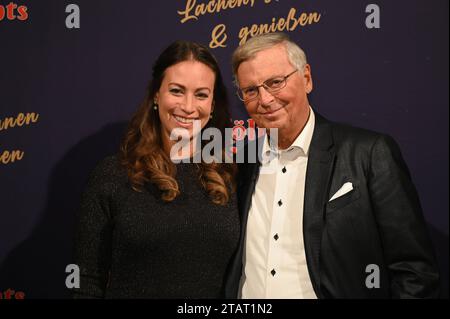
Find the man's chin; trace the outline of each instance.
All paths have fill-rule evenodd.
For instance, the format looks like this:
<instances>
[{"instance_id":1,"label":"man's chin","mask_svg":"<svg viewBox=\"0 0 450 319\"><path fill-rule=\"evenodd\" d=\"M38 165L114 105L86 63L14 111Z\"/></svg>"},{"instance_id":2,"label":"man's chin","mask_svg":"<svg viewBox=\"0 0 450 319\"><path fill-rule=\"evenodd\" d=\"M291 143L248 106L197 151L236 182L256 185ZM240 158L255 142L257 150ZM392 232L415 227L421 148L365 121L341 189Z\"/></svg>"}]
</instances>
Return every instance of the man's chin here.
<instances>
[{"instance_id":1,"label":"man's chin","mask_svg":"<svg viewBox=\"0 0 450 319\"><path fill-rule=\"evenodd\" d=\"M278 121L274 120L275 121L261 121L259 125L256 121L256 123L259 128L272 129L280 129L284 126L283 125L282 121Z\"/></svg>"}]
</instances>

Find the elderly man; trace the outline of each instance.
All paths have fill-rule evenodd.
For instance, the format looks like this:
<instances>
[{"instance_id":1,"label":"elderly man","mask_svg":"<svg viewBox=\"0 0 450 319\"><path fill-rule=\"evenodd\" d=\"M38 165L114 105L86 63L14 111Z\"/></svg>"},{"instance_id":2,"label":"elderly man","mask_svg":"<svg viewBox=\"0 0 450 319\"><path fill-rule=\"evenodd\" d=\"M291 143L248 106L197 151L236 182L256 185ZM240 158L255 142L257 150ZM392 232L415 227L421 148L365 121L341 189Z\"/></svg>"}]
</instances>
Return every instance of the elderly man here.
<instances>
[{"instance_id":1,"label":"elderly man","mask_svg":"<svg viewBox=\"0 0 450 319\"><path fill-rule=\"evenodd\" d=\"M313 89L311 70L303 51L283 33L272 33L253 38L234 52L232 64L239 95L249 114L260 128L278 129L278 142L271 144L267 137L258 151L264 154L272 154L269 161L254 163L246 162L240 166L238 195L242 224L240 248L232 265L226 291L228 297L257 298L414 298L437 297L439 293L439 279L432 247L428 235L417 194L398 146L389 136L328 121L313 110L308 101L308 95ZM266 165L272 169L261 172Z\"/></svg>"}]
</instances>

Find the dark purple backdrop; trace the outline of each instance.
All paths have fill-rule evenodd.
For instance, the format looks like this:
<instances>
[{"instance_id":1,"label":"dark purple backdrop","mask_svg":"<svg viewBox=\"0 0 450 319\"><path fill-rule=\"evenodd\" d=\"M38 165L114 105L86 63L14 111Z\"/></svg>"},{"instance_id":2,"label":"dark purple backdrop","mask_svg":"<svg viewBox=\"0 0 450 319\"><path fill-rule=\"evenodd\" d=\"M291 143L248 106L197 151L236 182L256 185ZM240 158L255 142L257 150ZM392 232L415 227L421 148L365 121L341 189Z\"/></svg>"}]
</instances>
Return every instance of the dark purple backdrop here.
<instances>
[{"instance_id":1,"label":"dark purple backdrop","mask_svg":"<svg viewBox=\"0 0 450 319\"><path fill-rule=\"evenodd\" d=\"M448 56L448 0L359 1L298 0L275 0L268 5L256 0L254 8L244 7L200 17L198 21L181 23L177 10L184 9L185 1L177 0L156 1L140 0L125 1L113 0L47 0L43 1L14 1L28 7L28 21L0 21L0 120L23 112L35 112L41 115L37 124L0 131L0 157L3 150L21 149L25 152L23 160L8 165L0 164L0 292L9 288L24 291L27 297L69 297L65 285L65 265L72 263L72 254L74 213L78 205L80 193L88 175L95 163L106 155L115 152L126 122L141 101L150 76L152 63L163 48L176 39L194 40L208 45L213 27L223 22L227 27L227 47L213 50L220 63L232 97L234 119L244 119L248 117L233 92L229 56L238 43L238 32L242 26L270 22L272 17L285 17L292 6L299 12L317 11L322 14L320 22L288 33L306 50L312 69L315 88L311 97L311 104L319 113L331 119L391 134L399 142L417 187L441 268L443 280L443 296L448 297L448 106ZM81 11L81 29L71 31L65 27L65 7L70 3L79 4ZM381 10L381 29L365 28L365 7L372 2L378 4ZM5 5L11 1L0 0L0 4Z\"/></svg>"}]
</instances>

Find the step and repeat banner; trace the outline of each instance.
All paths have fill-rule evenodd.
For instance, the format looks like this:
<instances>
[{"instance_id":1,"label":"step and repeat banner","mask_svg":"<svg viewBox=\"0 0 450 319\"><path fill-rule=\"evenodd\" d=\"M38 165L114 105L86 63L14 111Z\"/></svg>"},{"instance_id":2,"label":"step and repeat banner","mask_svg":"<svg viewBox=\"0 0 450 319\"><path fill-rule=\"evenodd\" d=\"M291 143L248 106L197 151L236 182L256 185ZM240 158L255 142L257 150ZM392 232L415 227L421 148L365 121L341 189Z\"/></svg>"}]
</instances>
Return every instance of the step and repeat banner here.
<instances>
[{"instance_id":1,"label":"step and repeat banner","mask_svg":"<svg viewBox=\"0 0 450 319\"><path fill-rule=\"evenodd\" d=\"M137 0L124 1L114 0L0 0L0 298L69 298L71 292L66 288L67 266L73 262L73 227L81 193L91 170L100 159L116 152L128 120L144 98L154 60L166 46L176 40L192 40L208 46L218 60L229 91L235 137L243 137L250 122L244 107L235 94L231 69L231 55L234 49L255 35L277 31L285 32L305 50L312 70L314 89L310 96L310 103L316 111L329 119L389 134L399 143L417 189L442 272L443 295L448 297L448 139L449 135L448 64L448 0L367 0L171 0L159 1Z\"/></svg>"}]
</instances>

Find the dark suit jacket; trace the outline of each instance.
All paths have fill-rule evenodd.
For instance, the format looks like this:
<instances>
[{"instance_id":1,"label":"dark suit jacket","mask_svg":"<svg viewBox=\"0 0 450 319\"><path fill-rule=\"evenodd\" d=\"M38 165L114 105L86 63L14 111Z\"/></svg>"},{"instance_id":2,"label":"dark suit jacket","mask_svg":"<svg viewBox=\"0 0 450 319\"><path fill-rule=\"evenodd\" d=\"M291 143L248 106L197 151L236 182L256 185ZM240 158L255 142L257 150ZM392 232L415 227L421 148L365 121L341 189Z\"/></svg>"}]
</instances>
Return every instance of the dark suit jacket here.
<instances>
[{"instance_id":1,"label":"dark suit jacket","mask_svg":"<svg viewBox=\"0 0 450 319\"><path fill-rule=\"evenodd\" d=\"M388 136L328 121L316 113L316 123L311 143L307 169L304 201L303 234L308 270L315 293L320 298L394 298L437 297L439 293L439 278L432 246L429 238L416 191L397 144ZM239 248L232 264L226 288L226 297L237 298L242 268L242 258L248 214L259 171L260 164L244 163L239 166L238 197L242 228ZM366 279L373 271L366 272L366 267L372 263L379 267L380 287L371 289L366 286ZM346 181L353 184L352 191L330 202L328 201Z\"/></svg>"}]
</instances>

